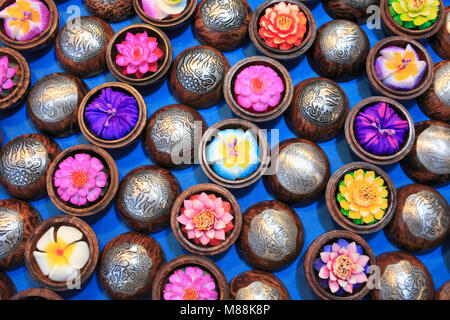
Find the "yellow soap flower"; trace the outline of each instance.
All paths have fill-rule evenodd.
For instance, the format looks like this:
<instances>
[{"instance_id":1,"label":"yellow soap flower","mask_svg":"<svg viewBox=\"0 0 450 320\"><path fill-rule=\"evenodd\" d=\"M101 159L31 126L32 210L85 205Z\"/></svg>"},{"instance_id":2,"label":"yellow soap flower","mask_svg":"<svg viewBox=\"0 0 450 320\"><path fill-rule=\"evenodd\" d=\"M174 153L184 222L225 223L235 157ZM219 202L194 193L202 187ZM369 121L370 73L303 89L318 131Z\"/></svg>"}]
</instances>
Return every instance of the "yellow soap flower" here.
<instances>
[{"instance_id":1,"label":"yellow soap flower","mask_svg":"<svg viewBox=\"0 0 450 320\"><path fill-rule=\"evenodd\" d=\"M439 12L439 6L440 4L438 0L389 0L389 11L394 20L402 26L409 29L424 29L430 27L437 19Z\"/></svg>"}]
</instances>

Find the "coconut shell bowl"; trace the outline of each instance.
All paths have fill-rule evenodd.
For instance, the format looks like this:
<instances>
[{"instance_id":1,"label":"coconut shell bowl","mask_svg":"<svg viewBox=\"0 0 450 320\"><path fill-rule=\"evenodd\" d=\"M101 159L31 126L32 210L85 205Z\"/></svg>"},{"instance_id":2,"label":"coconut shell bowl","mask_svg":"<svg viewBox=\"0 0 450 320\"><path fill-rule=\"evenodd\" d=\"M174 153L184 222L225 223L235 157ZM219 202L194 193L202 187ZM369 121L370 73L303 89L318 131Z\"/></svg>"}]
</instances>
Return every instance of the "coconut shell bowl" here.
<instances>
[{"instance_id":1,"label":"coconut shell bowl","mask_svg":"<svg viewBox=\"0 0 450 320\"><path fill-rule=\"evenodd\" d=\"M9 299L12 300L34 300L38 301L47 300L64 300L60 295L51 290L44 288L30 288L22 291L16 294Z\"/></svg>"},{"instance_id":2,"label":"coconut shell bowl","mask_svg":"<svg viewBox=\"0 0 450 320\"><path fill-rule=\"evenodd\" d=\"M328 15L334 19L343 19L352 21L359 24L364 24L369 16L374 12L367 9L371 6L379 5L380 0L369 0L357 1L335 0L322 0L322 4L324 8Z\"/></svg>"},{"instance_id":3,"label":"coconut shell bowl","mask_svg":"<svg viewBox=\"0 0 450 320\"><path fill-rule=\"evenodd\" d=\"M450 6L446 6L445 11L445 20L443 24L439 30L429 39L430 44L433 49L441 58L446 60L450 60Z\"/></svg>"},{"instance_id":4,"label":"coconut shell bowl","mask_svg":"<svg viewBox=\"0 0 450 320\"><path fill-rule=\"evenodd\" d=\"M230 298L234 300L290 300L290 296L288 291L284 284L274 275L268 272L259 270L249 270L236 275L230 282Z\"/></svg>"}]
</instances>

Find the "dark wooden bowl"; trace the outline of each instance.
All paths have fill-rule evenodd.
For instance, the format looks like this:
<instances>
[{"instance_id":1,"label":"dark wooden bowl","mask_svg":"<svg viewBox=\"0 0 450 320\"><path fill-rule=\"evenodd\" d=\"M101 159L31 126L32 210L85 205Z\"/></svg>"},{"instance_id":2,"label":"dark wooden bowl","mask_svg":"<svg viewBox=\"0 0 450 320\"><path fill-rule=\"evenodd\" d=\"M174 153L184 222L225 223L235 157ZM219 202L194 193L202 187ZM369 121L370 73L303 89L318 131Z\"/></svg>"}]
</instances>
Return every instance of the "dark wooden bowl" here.
<instances>
[{"instance_id":1,"label":"dark wooden bowl","mask_svg":"<svg viewBox=\"0 0 450 320\"><path fill-rule=\"evenodd\" d=\"M98 277L103 288L112 299L121 300L127 300L143 298L150 295L153 283L158 271L165 263L165 254L159 243L150 236L143 233L135 232L128 232L119 235L110 240L103 249L101 255L98 270Z\"/></svg>"},{"instance_id":2,"label":"dark wooden bowl","mask_svg":"<svg viewBox=\"0 0 450 320\"><path fill-rule=\"evenodd\" d=\"M116 33L114 35L108 45L106 53L106 61L109 69L114 76L116 78L120 81L133 86L147 86L159 82L169 71L173 58L173 51L171 42L165 33L161 30L154 26L146 24L133 24L123 28ZM157 71L139 79L134 75L127 75L123 74L121 67L116 64L115 59L118 53L116 46L118 44L125 40L126 34L129 32L133 34L147 32L149 37L155 37L158 43L158 47L163 51L163 57L158 60L158 67Z\"/></svg>"},{"instance_id":3,"label":"dark wooden bowl","mask_svg":"<svg viewBox=\"0 0 450 320\"><path fill-rule=\"evenodd\" d=\"M6 143L0 151L0 181L7 190L13 197L25 200L39 199L47 195L46 186L46 178L49 168L54 160L61 151L59 145L52 139L42 134L36 134L24 134L13 139Z\"/></svg>"},{"instance_id":4,"label":"dark wooden bowl","mask_svg":"<svg viewBox=\"0 0 450 320\"><path fill-rule=\"evenodd\" d=\"M202 0L199 4L196 11L193 27L193 31L199 42L205 45L213 47L221 51L232 51L244 45L248 40L248 27L250 20L252 10L246 0L223 0L219 2L215 0Z\"/></svg>"},{"instance_id":5,"label":"dark wooden bowl","mask_svg":"<svg viewBox=\"0 0 450 320\"><path fill-rule=\"evenodd\" d=\"M365 24L367 19L373 12L371 11L368 12L368 8L373 5L379 6L379 0L369 0L359 1L333 0L322 0L322 4L324 9L328 15L334 19L343 19L352 21L359 24Z\"/></svg>"},{"instance_id":6,"label":"dark wooden bowl","mask_svg":"<svg viewBox=\"0 0 450 320\"><path fill-rule=\"evenodd\" d=\"M9 299L16 294L16 288L13 282L8 276L6 273L0 271L0 301L3 300L7 300Z\"/></svg>"},{"instance_id":7,"label":"dark wooden bowl","mask_svg":"<svg viewBox=\"0 0 450 320\"><path fill-rule=\"evenodd\" d=\"M419 183L430 185L441 184L445 184L449 182L450 176L450 125L445 123L433 120L427 120L415 124L415 130L416 134L413 147L411 151L401 162L401 166L404 172L413 180Z\"/></svg>"},{"instance_id":8,"label":"dark wooden bowl","mask_svg":"<svg viewBox=\"0 0 450 320\"><path fill-rule=\"evenodd\" d=\"M397 207L397 194L395 186L387 173L380 168L372 164L364 162L352 162L340 167L331 177L326 188L325 194L326 204L332 218L339 226L347 230L360 234L367 234L377 232L386 226L393 217ZM388 206L382 219L372 224L368 225L367 224L359 225L354 223L341 213L337 198L339 182L344 178L345 174L360 169L367 171L374 171L376 176L379 176L383 179L388 190Z\"/></svg>"},{"instance_id":9,"label":"dark wooden bowl","mask_svg":"<svg viewBox=\"0 0 450 320\"><path fill-rule=\"evenodd\" d=\"M236 246L241 257L248 263L257 269L271 271L283 269L293 262L300 254L302 250L304 242L304 230L303 225L299 217L294 210L284 203L277 201L263 201L250 206L244 213L242 230Z\"/></svg>"},{"instance_id":10,"label":"dark wooden bowl","mask_svg":"<svg viewBox=\"0 0 450 320\"><path fill-rule=\"evenodd\" d=\"M196 151L196 147L207 128L207 124L199 112L192 108L184 105L176 104L172 104L161 108L154 112L148 120L144 131L143 144L146 152L153 162L171 170L178 170L187 168L194 164L198 163Z\"/></svg>"},{"instance_id":11,"label":"dark wooden bowl","mask_svg":"<svg viewBox=\"0 0 450 320\"><path fill-rule=\"evenodd\" d=\"M129 172L120 182L118 194L116 198L116 206L126 224L131 228L135 230L147 233L156 232L167 226L169 222L172 205L181 192L181 188L177 179L170 171L154 165L147 165L138 167Z\"/></svg>"},{"instance_id":12,"label":"dark wooden bowl","mask_svg":"<svg viewBox=\"0 0 450 320\"><path fill-rule=\"evenodd\" d=\"M326 78L314 77L302 81L296 85L292 102L289 108L284 115L285 121L291 131L295 133L299 137L313 141L327 141L337 136L342 130L349 108L349 102L346 94L340 86L335 82Z\"/></svg>"},{"instance_id":13,"label":"dark wooden bowl","mask_svg":"<svg viewBox=\"0 0 450 320\"><path fill-rule=\"evenodd\" d=\"M391 251L380 254L376 258L376 265L380 268L379 275L381 276L379 289L374 288L371 292L371 299L376 300L432 300L434 297L434 284L430 273L424 264L417 258L407 253L399 251Z\"/></svg>"},{"instance_id":14,"label":"dark wooden bowl","mask_svg":"<svg viewBox=\"0 0 450 320\"><path fill-rule=\"evenodd\" d=\"M375 256L370 246L363 238L352 232L344 230L335 230L324 233L315 239L308 248L305 257L303 266L306 279L308 284L315 294L324 300L358 300L363 298L370 292L367 281L364 285L362 285L351 294L346 294L342 296L336 295L321 286L319 282L318 272L314 268L314 261L320 257L320 253L325 245L331 244L339 239L344 239L350 242L354 242L363 248L363 253L369 257L368 265L375 265Z\"/></svg>"},{"instance_id":15,"label":"dark wooden bowl","mask_svg":"<svg viewBox=\"0 0 450 320\"><path fill-rule=\"evenodd\" d=\"M284 0L284 2L295 4L303 11L307 20L307 31L302 42L299 46L291 48L290 50L282 50L268 46L260 36L258 31L259 29L259 21L264 14L266 9L275 5L277 3L282 1L278 0L269 0L264 2L253 12L248 29L249 31L250 40L259 52L274 59L281 60L293 60L300 57L302 54L306 53L313 43L316 37L316 23L313 14L306 5L299 1L295 0Z\"/></svg>"},{"instance_id":16,"label":"dark wooden bowl","mask_svg":"<svg viewBox=\"0 0 450 320\"><path fill-rule=\"evenodd\" d=\"M250 270L236 275L230 282L230 298L234 300L290 300L290 296L288 291L284 284L274 275L268 272L257 270Z\"/></svg>"},{"instance_id":17,"label":"dark wooden bowl","mask_svg":"<svg viewBox=\"0 0 450 320\"><path fill-rule=\"evenodd\" d=\"M38 36L32 39L25 41L20 41L12 39L6 35L2 21L0 28L0 42L1 42L8 47L15 49L15 50L27 52L40 50L52 44L53 40L54 40L59 27L59 15L58 10L55 4L52 0L41 0L41 2L45 4L49 10L50 16L49 25L48 23L47 29ZM15 0L2 0L0 3L0 11L7 7L15 2Z\"/></svg>"},{"instance_id":18,"label":"dark wooden bowl","mask_svg":"<svg viewBox=\"0 0 450 320\"><path fill-rule=\"evenodd\" d=\"M316 38L312 46L307 55L309 64L316 72L324 77L339 81L348 81L358 76L363 72L370 46L367 36L363 29L355 23L347 20L338 19L327 22L318 28Z\"/></svg>"},{"instance_id":19,"label":"dark wooden bowl","mask_svg":"<svg viewBox=\"0 0 450 320\"><path fill-rule=\"evenodd\" d=\"M373 96L362 100L353 107L346 119L345 124L345 136L348 144L353 153L363 160L378 165L386 165L396 163L405 157L413 147L415 134L414 126L414 122L410 114L406 108L397 101L381 96ZM392 155L377 155L369 152L362 147L359 143L355 133L355 121L357 116L365 107L373 105L379 102L383 102L388 104L402 119L408 122L409 129L407 133L407 136L400 149Z\"/></svg>"},{"instance_id":20,"label":"dark wooden bowl","mask_svg":"<svg viewBox=\"0 0 450 320\"><path fill-rule=\"evenodd\" d=\"M104 83L94 88L85 95L79 107L78 116L78 123L82 134L88 141L99 147L107 149L113 149L122 148L132 143L139 138L145 126L147 118L147 106L141 94L134 88L126 83L116 82L111 82L107 83ZM111 88L116 91L120 91L132 97L136 100L139 113L139 117L135 126L126 136L116 140L107 140L97 136L91 131L85 116L85 110L89 105L101 92L104 88Z\"/></svg>"},{"instance_id":21,"label":"dark wooden bowl","mask_svg":"<svg viewBox=\"0 0 450 320\"><path fill-rule=\"evenodd\" d=\"M242 225L242 213L238 202L232 193L223 187L213 184L205 183L192 186L179 195L175 200L172 207L170 217L170 223L174 236L182 247L192 253L203 256L206 255L210 256L219 254L229 249L236 241L241 231ZM200 244L196 244L188 239L181 229L180 224L176 219L180 215L180 211L183 206L184 201L196 194L200 194L203 192L209 194L213 194L217 197L221 197L223 201L226 201L230 203L230 214L234 216L233 223L233 229L226 234L226 239L222 241L217 246L204 246Z\"/></svg>"},{"instance_id":22,"label":"dark wooden bowl","mask_svg":"<svg viewBox=\"0 0 450 320\"><path fill-rule=\"evenodd\" d=\"M78 110L82 100L89 90L84 81L77 77L66 73L52 73L42 78L35 83L31 89L27 97L27 112L31 120L39 130L51 136L62 137L68 136L78 131Z\"/></svg>"},{"instance_id":23,"label":"dark wooden bowl","mask_svg":"<svg viewBox=\"0 0 450 320\"><path fill-rule=\"evenodd\" d=\"M19 106L25 99L28 93L30 87L31 79L31 75L28 63L24 57L17 51L8 47L0 47L0 56L6 55L10 63L12 62L18 65L18 70L16 71L16 75L21 76L15 86L15 88L8 96L4 97L0 97L0 111L12 109ZM1 29L3 24L1 24L0 29Z\"/></svg>"},{"instance_id":24,"label":"dark wooden bowl","mask_svg":"<svg viewBox=\"0 0 450 320\"><path fill-rule=\"evenodd\" d=\"M48 289L44 288L29 288L31 289L26 289L16 294L12 297L11 296L10 300L64 300L61 296L54 292Z\"/></svg>"},{"instance_id":25,"label":"dark wooden bowl","mask_svg":"<svg viewBox=\"0 0 450 320\"><path fill-rule=\"evenodd\" d=\"M218 104L223 98L223 88L225 76L229 69L229 64L225 56L219 51L211 47L203 46L195 46L185 50L177 56L172 66L169 78L169 87L171 92L179 102L197 109L203 109Z\"/></svg>"},{"instance_id":26,"label":"dark wooden bowl","mask_svg":"<svg viewBox=\"0 0 450 320\"><path fill-rule=\"evenodd\" d=\"M380 9L382 30L387 36L396 35L403 37L407 37L412 39L419 40L428 38L438 32L438 31L444 23L445 17L445 9L443 1L439 0L440 4L439 10L439 14L437 20L429 27L425 29L421 30L415 30L406 28L400 25L394 20L389 11L389 0L380 0Z\"/></svg>"},{"instance_id":27,"label":"dark wooden bowl","mask_svg":"<svg viewBox=\"0 0 450 320\"><path fill-rule=\"evenodd\" d=\"M158 27L158 28L170 30L182 27L188 23L192 17L196 9L197 4L198 0L187 0L187 4L185 10L181 14L176 16L177 17L168 18L160 20L151 18L145 14L142 4L142 0L133 0L133 5L135 10L137 14L145 23Z\"/></svg>"},{"instance_id":28,"label":"dark wooden bowl","mask_svg":"<svg viewBox=\"0 0 450 320\"><path fill-rule=\"evenodd\" d=\"M66 22L59 31L56 39L55 52L58 59L67 72L83 78L90 78L100 74L107 69L106 60L106 52L108 44L113 36L114 31L110 25L99 18L91 16L83 16L74 18ZM91 45L87 46L83 44L88 41Z\"/></svg>"},{"instance_id":29,"label":"dark wooden bowl","mask_svg":"<svg viewBox=\"0 0 450 320\"><path fill-rule=\"evenodd\" d=\"M286 68L279 62L271 58L262 56L254 56L245 58L233 65L225 77L224 88L224 96L228 105L235 114L246 120L254 122L263 122L275 119L284 113L289 106L293 98L294 89L292 79ZM255 65L260 65L269 67L276 72L283 82L285 88L279 103L275 108L266 112L259 113L243 108L237 103L234 89L237 76L246 68Z\"/></svg>"},{"instance_id":30,"label":"dark wooden bowl","mask_svg":"<svg viewBox=\"0 0 450 320\"><path fill-rule=\"evenodd\" d=\"M69 283L53 281L42 273L34 257L33 253L36 249L37 243L45 233L52 227L54 227L56 232L60 227L65 226L73 227L79 230L83 234L83 238L79 241L85 241L89 247L89 258L87 262L80 272L79 284L81 285L87 281L93 273L96 267L99 257L99 244L95 233L89 225L79 218L66 215L56 215L44 220L33 232L31 236L27 241L24 254L26 267L32 278L40 285L54 291L67 291L76 288L70 288Z\"/></svg>"},{"instance_id":31,"label":"dark wooden bowl","mask_svg":"<svg viewBox=\"0 0 450 320\"><path fill-rule=\"evenodd\" d=\"M384 229L385 236L398 247L408 252L424 251L438 247L444 242L450 233L450 208L446 200L437 190L425 185L413 184L400 187L397 191L397 209L392 220Z\"/></svg>"},{"instance_id":32,"label":"dark wooden bowl","mask_svg":"<svg viewBox=\"0 0 450 320\"><path fill-rule=\"evenodd\" d=\"M416 98L417 103L422 112L428 117L432 119L448 123L450 122L450 92L448 88L450 88L450 61L444 60L445 61L440 61L434 64L434 75L432 83L424 93ZM450 35L449 37L449 49L450 47Z\"/></svg>"},{"instance_id":33,"label":"dark wooden bowl","mask_svg":"<svg viewBox=\"0 0 450 320\"><path fill-rule=\"evenodd\" d=\"M446 282L438 289L438 290L435 295L435 300L450 300L450 280Z\"/></svg>"},{"instance_id":34,"label":"dark wooden bowl","mask_svg":"<svg viewBox=\"0 0 450 320\"><path fill-rule=\"evenodd\" d=\"M188 254L176 257L161 267L154 280L152 290L152 300L163 300L163 291L170 275L178 269L190 266L195 266L207 271L216 282L216 288L218 291L218 300L229 300L229 289L226 277L221 269L211 260L202 256Z\"/></svg>"},{"instance_id":35,"label":"dark wooden bowl","mask_svg":"<svg viewBox=\"0 0 450 320\"><path fill-rule=\"evenodd\" d=\"M62 211L73 216L85 217L93 215L103 210L109 206L113 200L118 190L119 182L119 175L117 166L113 158L104 150L94 145L82 144L67 148L57 156L51 165L48 172L46 181L47 191L50 199L57 208ZM105 194L98 199L93 203L80 207L64 201L60 198L57 192L57 188L54 186L53 177L61 162L70 156L73 156L78 153L86 153L100 160L104 166L104 169L107 170L108 181L106 188Z\"/></svg>"},{"instance_id":36,"label":"dark wooden bowl","mask_svg":"<svg viewBox=\"0 0 450 320\"><path fill-rule=\"evenodd\" d=\"M0 209L2 225L0 230L2 235L1 239L3 244L0 253L0 269L9 269L17 266L23 264L25 247L28 239L34 230L42 221L40 214L33 206L24 201L15 199L6 199L0 201Z\"/></svg>"},{"instance_id":37,"label":"dark wooden bowl","mask_svg":"<svg viewBox=\"0 0 450 320\"><path fill-rule=\"evenodd\" d=\"M450 20L449 16L450 12L450 6L446 6L445 11L445 16L443 25L440 28L433 36L428 39L430 44L433 49L441 58L446 60L450 60Z\"/></svg>"},{"instance_id":38,"label":"dark wooden bowl","mask_svg":"<svg viewBox=\"0 0 450 320\"><path fill-rule=\"evenodd\" d=\"M278 200L287 203L303 204L311 201L322 195L330 176L330 164L327 156L323 150L315 143L305 139L297 138L293 138L283 141L272 150L272 158L271 166L263 177L264 184L270 193ZM269 172L271 168L273 171Z\"/></svg>"},{"instance_id":39,"label":"dark wooden bowl","mask_svg":"<svg viewBox=\"0 0 450 320\"><path fill-rule=\"evenodd\" d=\"M404 37L394 36L396 37L388 37L383 39L377 43L370 49L366 62L366 71L370 86L375 92L395 100L407 100L415 98L421 95L428 89L432 82L433 78L433 63L430 55L424 47L417 41ZM379 55L379 51L389 46L396 46L406 48L407 44L410 44L417 53L418 56L421 61L425 61L427 65L425 72L420 82L414 89L405 91L403 90L398 90L387 87L377 76L374 68L376 59Z\"/></svg>"},{"instance_id":40,"label":"dark wooden bowl","mask_svg":"<svg viewBox=\"0 0 450 320\"><path fill-rule=\"evenodd\" d=\"M215 123L205 132L200 142L198 153L200 161L200 164L206 176L215 183L228 188L244 188L254 183L263 176L268 166L270 159L270 150L266 135L261 129L254 124L245 120L232 118L234 119L226 119ZM251 130L251 132L257 141L259 148L260 165L252 174L247 177L242 179L232 180L226 179L217 174L209 164L207 160L206 152L207 146L212 140L218 132L227 129L243 129L244 131Z\"/></svg>"},{"instance_id":41,"label":"dark wooden bowl","mask_svg":"<svg viewBox=\"0 0 450 320\"><path fill-rule=\"evenodd\" d=\"M92 15L100 18L108 22L120 22L126 20L134 15L135 13L132 0L117 0L113 1L95 0L85 0L84 3L86 5L88 12Z\"/></svg>"}]
</instances>

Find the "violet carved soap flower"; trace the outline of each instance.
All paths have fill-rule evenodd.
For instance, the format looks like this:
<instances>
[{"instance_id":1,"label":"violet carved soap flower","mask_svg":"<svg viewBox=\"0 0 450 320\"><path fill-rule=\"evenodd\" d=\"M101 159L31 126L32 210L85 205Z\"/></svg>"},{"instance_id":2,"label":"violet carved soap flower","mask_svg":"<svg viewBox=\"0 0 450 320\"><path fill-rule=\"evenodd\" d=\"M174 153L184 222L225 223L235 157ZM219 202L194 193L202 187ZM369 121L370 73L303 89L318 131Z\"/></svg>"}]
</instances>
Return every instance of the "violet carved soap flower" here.
<instances>
[{"instance_id":1,"label":"violet carved soap flower","mask_svg":"<svg viewBox=\"0 0 450 320\"><path fill-rule=\"evenodd\" d=\"M391 155L398 151L402 145L409 128L408 121L402 119L388 103L380 102L372 106L368 106L357 115L355 121L354 129L356 137L360 145L367 151L376 155Z\"/></svg>"},{"instance_id":2,"label":"violet carved soap flower","mask_svg":"<svg viewBox=\"0 0 450 320\"><path fill-rule=\"evenodd\" d=\"M13 78L17 71L15 68L10 67L8 56L2 56L0 59L0 94L3 95L5 90L8 90L12 88L15 84L13 80Z\"/></svg>"},{"instance_id":3,"label":"violet carved soap flower","mask_svg":"<svg viewBox=\"0 0 450 320\"><path fill-rule=\"evenodd\" d=\"M58 165L58 169L54 175L54 184L57 189L57 193L62 200L70 203L76 206L83 206L90 202L95 202L102 194L102 190L107 184L108 177L104 171L104 166L100 160L85 153L79 153L65 159Z\"/></svg>"},{"instance_id":4,"label":"violet carved soap flower","mask_svg":"<svg viewBox=\"0 0 450 320\"><path fill-rule=\"evenodd\" d=\"M319 281L321 286L331 291L331 293L341 296L346 292L352 294L354 290L358 288L361 284L365 283L369 280L366 275L369 261L369 257L363 254L363 250L361 246L356 244L356 242L349 242L340 238L337 242L324 246L319 258L314 261L314 268L318 273Z\"/></svg>"},{"instance_id":5,"label":"violet carved soap flower","mask_svg":"<svg viewBox=\"0 0 450 320\"><path fill-rule=\"evenodd\" d=\"M139 111L136 99L120 91L117 91L110 88L104 88L101 92L85 109L85 115L89 128L96 136L106 140L114 140L121 139L131 132L136 125L139 117Z\"/></svg>"},{"instance_id":6,"label":"violet carved soap flower","mask_svg":"<svg viewBox=\"0 0 450 320\"><path fill-rule=\"evenodd\" d=\"M284 83L278 75L272 68L261 65L256 65L245 68L237 75L234 88L237 102L240 106L246 109L251 109L256 112L265 112L276 107L280 102L284 88Z\"/></svg>"}]
</instances>

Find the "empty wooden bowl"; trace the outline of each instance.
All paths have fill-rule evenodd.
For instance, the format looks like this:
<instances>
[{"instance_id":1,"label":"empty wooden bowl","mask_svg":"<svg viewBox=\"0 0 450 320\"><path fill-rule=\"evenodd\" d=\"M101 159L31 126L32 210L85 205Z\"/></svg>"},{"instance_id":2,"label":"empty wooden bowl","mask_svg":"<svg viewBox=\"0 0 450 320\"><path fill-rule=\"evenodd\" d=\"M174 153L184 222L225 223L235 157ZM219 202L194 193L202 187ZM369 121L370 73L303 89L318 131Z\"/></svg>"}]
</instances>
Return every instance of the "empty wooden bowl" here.
<instances>
[{"instance_id":1,"label":"empty wooden bowl","mask_svg":"<svg viewBox=\"0 0 450 320\"><path fill-rule=\"evenodd\" d=\"M242 213L238 202L231 192L223 187L213 184L206 183L195 185L189 188L176 198L173 204L170 217L170 223L174 236L183 248L194 254L201 255L216 255L229 249L235 242L241 232L242 222ZM232 222L233 226L231 230L225 232L225 239L214 245L197 243L187 237L187 233L182 231L183 226L177 219L181 214L181 210L184 206L184 200L190 200L191 196L203 194L202 193L220 198L230 204L230 213L233 217Z\"/></svg>"},{"instance_id":2,"label":"empty wooden bowl","mask_svg":"<svg viewBox=\"0 0 450 320\"><path fill-rule=\"evenodd\" d=\"M369 16L375 12L368 10L369 7L374 6L378 6L380 0L367 0L359 1L337 0L322 0L322 4L324 9L328 14L328 15L334 19L343 19L352 21L359 24L364 24Z\"/></svg>"},{"instance_id":3,"label":"empty wooden bowl","mask_svg":"<svg viewBox=\"0 0 450 320\"><path fill-rule=\"evenodd\" d=\"M13 282L8 276L6 273L0 271L0 301L3 300L7 300L9 299L16 294L16 288Z\"/></svg>"},{"instance_id":4,"label":"empty wooden bowl","mask_svg":"<svg viewBox=\"0 0 450 320\"><path fill-rule=\"evenodd\" d=\"M171 42L165 33L161 30L154 26L146 24L132 24L122 29L115 33L108 45L106 53L106 61L109 69L116 79L133 86L146 86L159 82L168 73L173 59L173 51ZM149 71L140 78L136 77L136 75L124 74L123 69L124 68L116 64L116 57L119 53L116 46L124 41L128 32L134 35L146 32L148 36L156 38L159 49L163 52L163 56L157 61L157 71L153 72Z\"/></svg>"},{"instance_id":5,"label":"empty wooden bowl","mask_svg":"<svg viewBox=\"0 0 450 320\"><path fill-rule=\"evenodd\" d=\"M294 89L292 79L286 68L279 62L271 58L262 56L254 56L245 58L233 65L232 67L226 75L224 85L224 96L228 105L235 114L246 120L254 122L262 122L272 120L278 117L284 113L291 103ZM282 80L284 87L279 104L273 108L271 106L268 111L262 112L256 112L251 109L245 109L238 103L235 91L236 78L242 71L251 66L263 66L268 67L275 71ZM270 86L272 83L263 83L264 86Z\"/></svg>"},{"instance_id":6,"label":"empty wooden bowl","mask_svg":"<svg viewBox=\"0 0 450 320\"><path fill-rule=\"evenodd\" d=\"M435 295L435 300L450 300L450 280L446 282L437 290L437 291Z\"/></svg>"},{"instance_id":7,"label":"empty wooden bowl","mask_svg":"<svg viewBox=\"0 0 450 320\"><path fill-rule=\"evenodd\" d=\"M324 233L315 239L308 248L306 252L303 266L306 279L308 284L315 294L324 300L358 300L364 298L370 291L370 289L367 282L361 285L350 294L346 292L341 295L334 294L327 288L322 287L320 283L319 272L314 268L314 264L317 259L320 258L320 254L323 250L325 245L331 245L340 239L344 239L349 243L353 242L362 247L363 254L369 257L368 266L375 265L375 256L370 246L363 238L352 232L344 230L334 230Z\"/></svg>"},{"instance_id":8,"label":"empty wooden bowl","mask_svg":"<svg viewBox=\"0 0 450 320\"><path fill-rule=\"evenodd\" d=\"M132 0L112 0L107 1L103 0L86 0L84 2L90 14L94 16L98 17L108 22L120 22L126 20L134 15L135 13Z\"/></svg>"},{"instance_id":9,"label":"empty wooden bowl","mask_svg":"<svg viewBox=\"0 0 450 320\"><path fill-rule=\"evenodd\" d=\"M445 17L444 22L440 28L432 37L428 38L430 44L433 49L441 58L446 60L450 60L450 6L446 6L445 11Z\"/></svg>"},{"instance_id":10,"label":"empty wooden bowl","mask_svg":"<svg viewBox=\"0 0 450 320\"><path fill-rule=\"evenodd\" d=\"M44 288L29 288L31 289L26 289L16 294L9 299L11 300L64 300L61 296L54 292L48 289Z\"/></svg>"},{"instance_id":11,"label":"empty wooden bowl","mask_svg":"<svg viewBox=\"0 0 450 320\"><path fill-rule=\"evenodd\" d=\"M230 282L230 298L234 300L290 300L289 292L281 280L274 275L268 272L257 270L250 270L236 275Z\"/></svg>"},{"instance_id":12,"label":"empty wooden bowl","mask_svg":"<svg viewBox=\"0 0 450 320\"><path fill-rule=\"evenodd\" d=\"M95 233L89 225L79 218L66 215L56 215L44 220L33 232L31 236L28 240L25 249L25 263L28 271L33 279L40 285L54 291L65 291L77 289L89 279L93 273L97 265L100 250L98 241ZM71 227L76 229L81 232L82 236L79 241L84 241L87 245L89 249L89 256L86 263L80 270L76 279L62 282L51 280L48 275L44 275L34 256L34 251L42 252L37 247L38 243L47 231L54 227L54 239L56 239L56 234L61 227Z\"/></svg>"},{"instance_id":13,"label":"empty wooden bowl","mask_svg":"<svg viewBox=\"0 0 450 320\"><path fill-rule=\"evenodd\" d=\"M381 96L374 96L362 100L353 107L346 119L345 124L345 136L348 144L353 153L363 160L378 165L386 165L396 163L405 157L413 147L415 134L414 126L414 122L410 114L406 108L398 102L392 99ZM355 121L360 112L363 112L366 107L374 105L381 102L388 104L402 120L407 121L409 128L403 142L400 146L398 151L390 155L377 155L366 150L359 142L355 130Z\"/></svg>"},{"instance_id":14,"label":"empty wooden bowl","mask_svg":"<svg viewBox=\"0 0 450 320\"><path fill-rule=\"evenodd\" d=\"M47 191L51 201L60 210L68 214L75 216L84 217L96 214L108 207L113 200L117 192L119 184L119 175L117 166L113 158L104 150L94 145L82 144L67 148L56 157L49 168L46 181ZM87 154L98 159L104 167L103 170L107 177L107 184L102 188L102 192L98 199L93 202L88 202L84 205L79 206L63 200L59 195L57 191L57 188L54 183L54 179L55 173L59 168L60 163L69 157L73 157L77 154Z\"/></svg>"}]
</instances>

